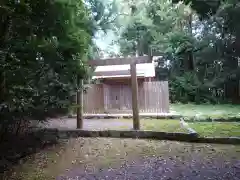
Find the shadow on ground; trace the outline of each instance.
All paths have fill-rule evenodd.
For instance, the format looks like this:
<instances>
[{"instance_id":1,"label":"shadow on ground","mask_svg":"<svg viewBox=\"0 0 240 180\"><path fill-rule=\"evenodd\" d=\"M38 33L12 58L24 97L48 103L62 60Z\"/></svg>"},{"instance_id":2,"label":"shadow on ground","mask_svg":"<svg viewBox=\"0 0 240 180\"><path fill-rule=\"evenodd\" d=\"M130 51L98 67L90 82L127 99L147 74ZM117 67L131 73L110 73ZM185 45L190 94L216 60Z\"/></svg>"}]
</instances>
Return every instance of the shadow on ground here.
<instances>
[{"instance_id":1,"label":"shadow on ground","mask_svg":"<svg viewBox=\"0 0 240 180\"><path fill-rule=\"evenodd\" d=\"M15 135L9 134L2 138L0 144L0 179L2 179L4 173L6 173L10 170L11 170L13 166L21 162L26 157L30 155L38 152L47 147L54 145L58 143L57 140L53 139L46 139L46 137L40 134L36 134L34 131L26 133L17 136Z\"/></svg>"}]
</instances>

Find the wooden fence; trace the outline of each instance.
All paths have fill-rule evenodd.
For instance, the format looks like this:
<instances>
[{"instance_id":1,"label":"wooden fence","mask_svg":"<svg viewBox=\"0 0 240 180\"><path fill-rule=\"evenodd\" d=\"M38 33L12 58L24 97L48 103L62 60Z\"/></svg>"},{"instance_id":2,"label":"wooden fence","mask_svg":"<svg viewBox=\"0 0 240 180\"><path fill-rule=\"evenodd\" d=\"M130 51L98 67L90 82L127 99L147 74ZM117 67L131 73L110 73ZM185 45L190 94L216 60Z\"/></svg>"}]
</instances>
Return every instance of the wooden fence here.
<instances>
[{"instance_id":1,"label":"wooden fence","mask_svg":"<svg viewBox=\"0 0 240 180\"><path fill-rule=\"evenodd\" d=\"M130 85L114 84L116 85L100 84L93 84L89 86L88 91L84 95L84 113L92 114L107 113L132 113L132 106L131 87ZM140 113L169 113L169 98L168 81L153 81L151 82L144 82L140 83L138 88L139 96L139 107Z\"/></svg>"},{"instance_id":2,"label":"wooden fence","mask_svg":"<svg viewBox=\"0 0 240 180\"><path fill-rule=\"evenodd\" d=\"M100 113L104 113L104 103L103 88L102 84L91 84L87 90L87 93L84 94L83 98L84 106L83 104L83 109L84 113L94 113L92 114Z\"/></svg>"},{"instance_id":3,"label":"wooden fence","mask_svg":"<svg viewBox=\"0 0 240 180\"><path fill-rule=\"evenodd\" d=\"M143 87L141 88L139 88L139 104L140 112L145 113L168 113L169 111L169 95L168 82L166 81L154 81L152 82L143 82Z\"/></svg>"}]
</instances>

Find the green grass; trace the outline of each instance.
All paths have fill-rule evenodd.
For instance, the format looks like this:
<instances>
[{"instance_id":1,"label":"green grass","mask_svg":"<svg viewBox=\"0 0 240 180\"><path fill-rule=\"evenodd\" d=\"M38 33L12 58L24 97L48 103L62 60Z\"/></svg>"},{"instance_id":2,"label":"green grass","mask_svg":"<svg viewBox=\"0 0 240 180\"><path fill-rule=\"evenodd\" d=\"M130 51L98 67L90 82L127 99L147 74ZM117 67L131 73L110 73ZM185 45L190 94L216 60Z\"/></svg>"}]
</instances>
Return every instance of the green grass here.
<instances>
[{"instance_id":1,"label":"green grass","mask_svg":"<svg viewBox=\"0 0 240 180\"><path fill-rule=\"evenodd\" d=\"M228 122L197 122L195 123L189 123L189 126L199 133L200 136L207 137L240 137L240 123Z\"/></svg>"},{"instance_id":2,"label":"green grass","mask_svg":"<svg viewBox=\"0 0 240 180\"><path fill-rule=\"evenodd\" d=\"M198 105L194 104L171 104L171 112L173 112L183 116L188 120L194 120L193 122L189 122L190 127L194 129L200 136L217 137L240 137L240 122L201 122L201 121L218 119L227 121L233 119L233 118L240 119L240 105L223 104L219 105L205 104Z\"/></svg>"},{"instance_id":3,"label":"green grass","mask_svg":"<svg viewBox=\"0 0 240 180\"><path fill-rule=\"evenodd\" d=\"M200 119L198 120L205 119L209 119L207 118L216 119L226 119L234 117L239 118L240 118L240 105L223 104L219 105L205 104L198 105L194 104L171 104L170 109L170 111L183 116L188 117L195 117L195 119Z\"/></svg>"},{"instance_id":4,"label":"green grass","mask_svg":"<svg viewBox=\"0 0 240 180\"><path fill-rule=\"evenodd\" d=\"M184 128L181 127L179 120L165 119L167 120L159 119L151 119L149 120L143 120L139 123L141 123L141 129L146 130L160 131L165 132L183 132L187 133L188 131Z\"/></svg>"},{"instance_id":5,"label":"green grass","mask_svg":"<svg viewBox=\"0 0 240 180\"><path fill-rule=\"evenodd\" d=\"M150 130L155 131L168 132L172 133L175 132L184 133L188 133L187 129L181 127L179 120L167 119L141 119L140 122L140 129L143 130ZM121 119L121 121L131 121L132 123L132 119ZM120 129L127 129L123 126L121 126Z\"/></svg>"}]
</instances>

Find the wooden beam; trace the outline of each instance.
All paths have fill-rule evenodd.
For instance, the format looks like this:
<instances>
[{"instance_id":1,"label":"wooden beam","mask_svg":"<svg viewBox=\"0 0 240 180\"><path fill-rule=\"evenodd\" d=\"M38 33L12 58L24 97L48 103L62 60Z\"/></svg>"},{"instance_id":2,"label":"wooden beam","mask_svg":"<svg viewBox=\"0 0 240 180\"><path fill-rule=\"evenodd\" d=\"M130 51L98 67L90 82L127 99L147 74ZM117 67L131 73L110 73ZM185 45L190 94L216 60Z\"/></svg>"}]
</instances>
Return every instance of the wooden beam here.
<instances>
[{"instance_id":1,"label":"wooden beam","mask_svg":"<svg viewBox=\"0 0 240 180\"><path fill-rule=\"evenodd\" d=\"M133 126L134 130L139 130L140 128L139 115L138 98L138 85L136 71L136 64L134 63L130 65L131 69L130 68L131 74L131 81L132 97L132 103L133 119Z\"/></svg>"},{"instance_id":2,"label":"wooden beam","mask_svg":"<svg viewBox=\"0 0 240 180\"><path fill-rule=\"evenodd\" d=\"M116 65L122 65L136 63L134 64L151 63L152 61L152 57L150 56L141 56L137 57L133 57L117 58L104 59L100 59L92 60L88 61L88 64L91 66L99 66Z\"/></svg>"},{"instance_id":3,"label":"wooden beam","mask_svg":"<svg viewBox=\"0 0 240 180\"><path fill-rule=\"evenodd\" d=\"M104 71L94 72L93 76L110 76L125 75L129 75L130 77L130 70L121 70L119 71Z\"/></svg>"},{"instance_id":4,"label":"wooden beam","mask_svg":"<svg viewBox=\"0 0 240 180\"><path fill-rule=\"evenodd\" d=\"M79 83L78 81L78 88L79 88L77 92L77 129L82 129L83 127L83 82L82 78L80 81L78 78Z\"/></svg>"},{"instance_id":5,"label":"wooden beam","mask_svg":"<svg viewBox=\"0 0 240 180\"><path fill-rule=\"evenodd\" d=\"M118 71L108 71L94 72L93 76L101 77L102 76L117 76L126 75L130 76L131 74L130 75L130 70L122 70ZM144 72L140 72L142 73L138 73L137 76L142 76L143 78L145 74L144 73Z\"/></svg>"}]
</instances>

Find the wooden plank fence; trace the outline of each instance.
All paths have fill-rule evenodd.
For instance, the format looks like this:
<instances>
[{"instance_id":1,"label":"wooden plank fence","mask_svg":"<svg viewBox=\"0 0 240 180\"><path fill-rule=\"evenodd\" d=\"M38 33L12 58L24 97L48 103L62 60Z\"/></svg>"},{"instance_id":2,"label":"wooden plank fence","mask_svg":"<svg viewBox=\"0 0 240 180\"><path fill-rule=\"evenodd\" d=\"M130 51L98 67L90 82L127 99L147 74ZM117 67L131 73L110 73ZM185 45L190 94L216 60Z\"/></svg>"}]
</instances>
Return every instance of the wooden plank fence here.
<instances>
[{"instance_id":1,"label":"wooden plank fence","mask_svg":"<svg viewBox=\"0 0 240 180\"><path fill-rule=\"evenodd\" d=\"M130 85L114 84L116 85L98 84L93 84L89 86L86 94L84 94L84 113L92 114L111 113L132 113L132 106L131 87ZM138 88L139 94L139 98L138 100L140 113L169 113L169 96L168 81L153 81L151 82L144 82L140 83Z\"/></svg>"},{"instance_id":2,"label":"wooden plank fence","mask_svg":"<svg viewBox=\"0 0 240 180\"><path fill-rule=\"evenodd\" d=\"M87 93L84 93L83 98L83 109L84 113L92 113L90 114L104 113L104 98L103 85L101 84L91 84L87 90Z\"/></svg>"},{"instance_id":3,"label":"wooden plank fence","mask_svg":"<svg viewBox=\"0 0 240 180\"><path fill-rule=\"evenodd\" d=\"M168 113L169 111L169 97L168 82L166 81L155 81L151 82L143 82L143 86L140 90L139 96L140 112L145 113Z\"/></svg>"}]
</instances>

